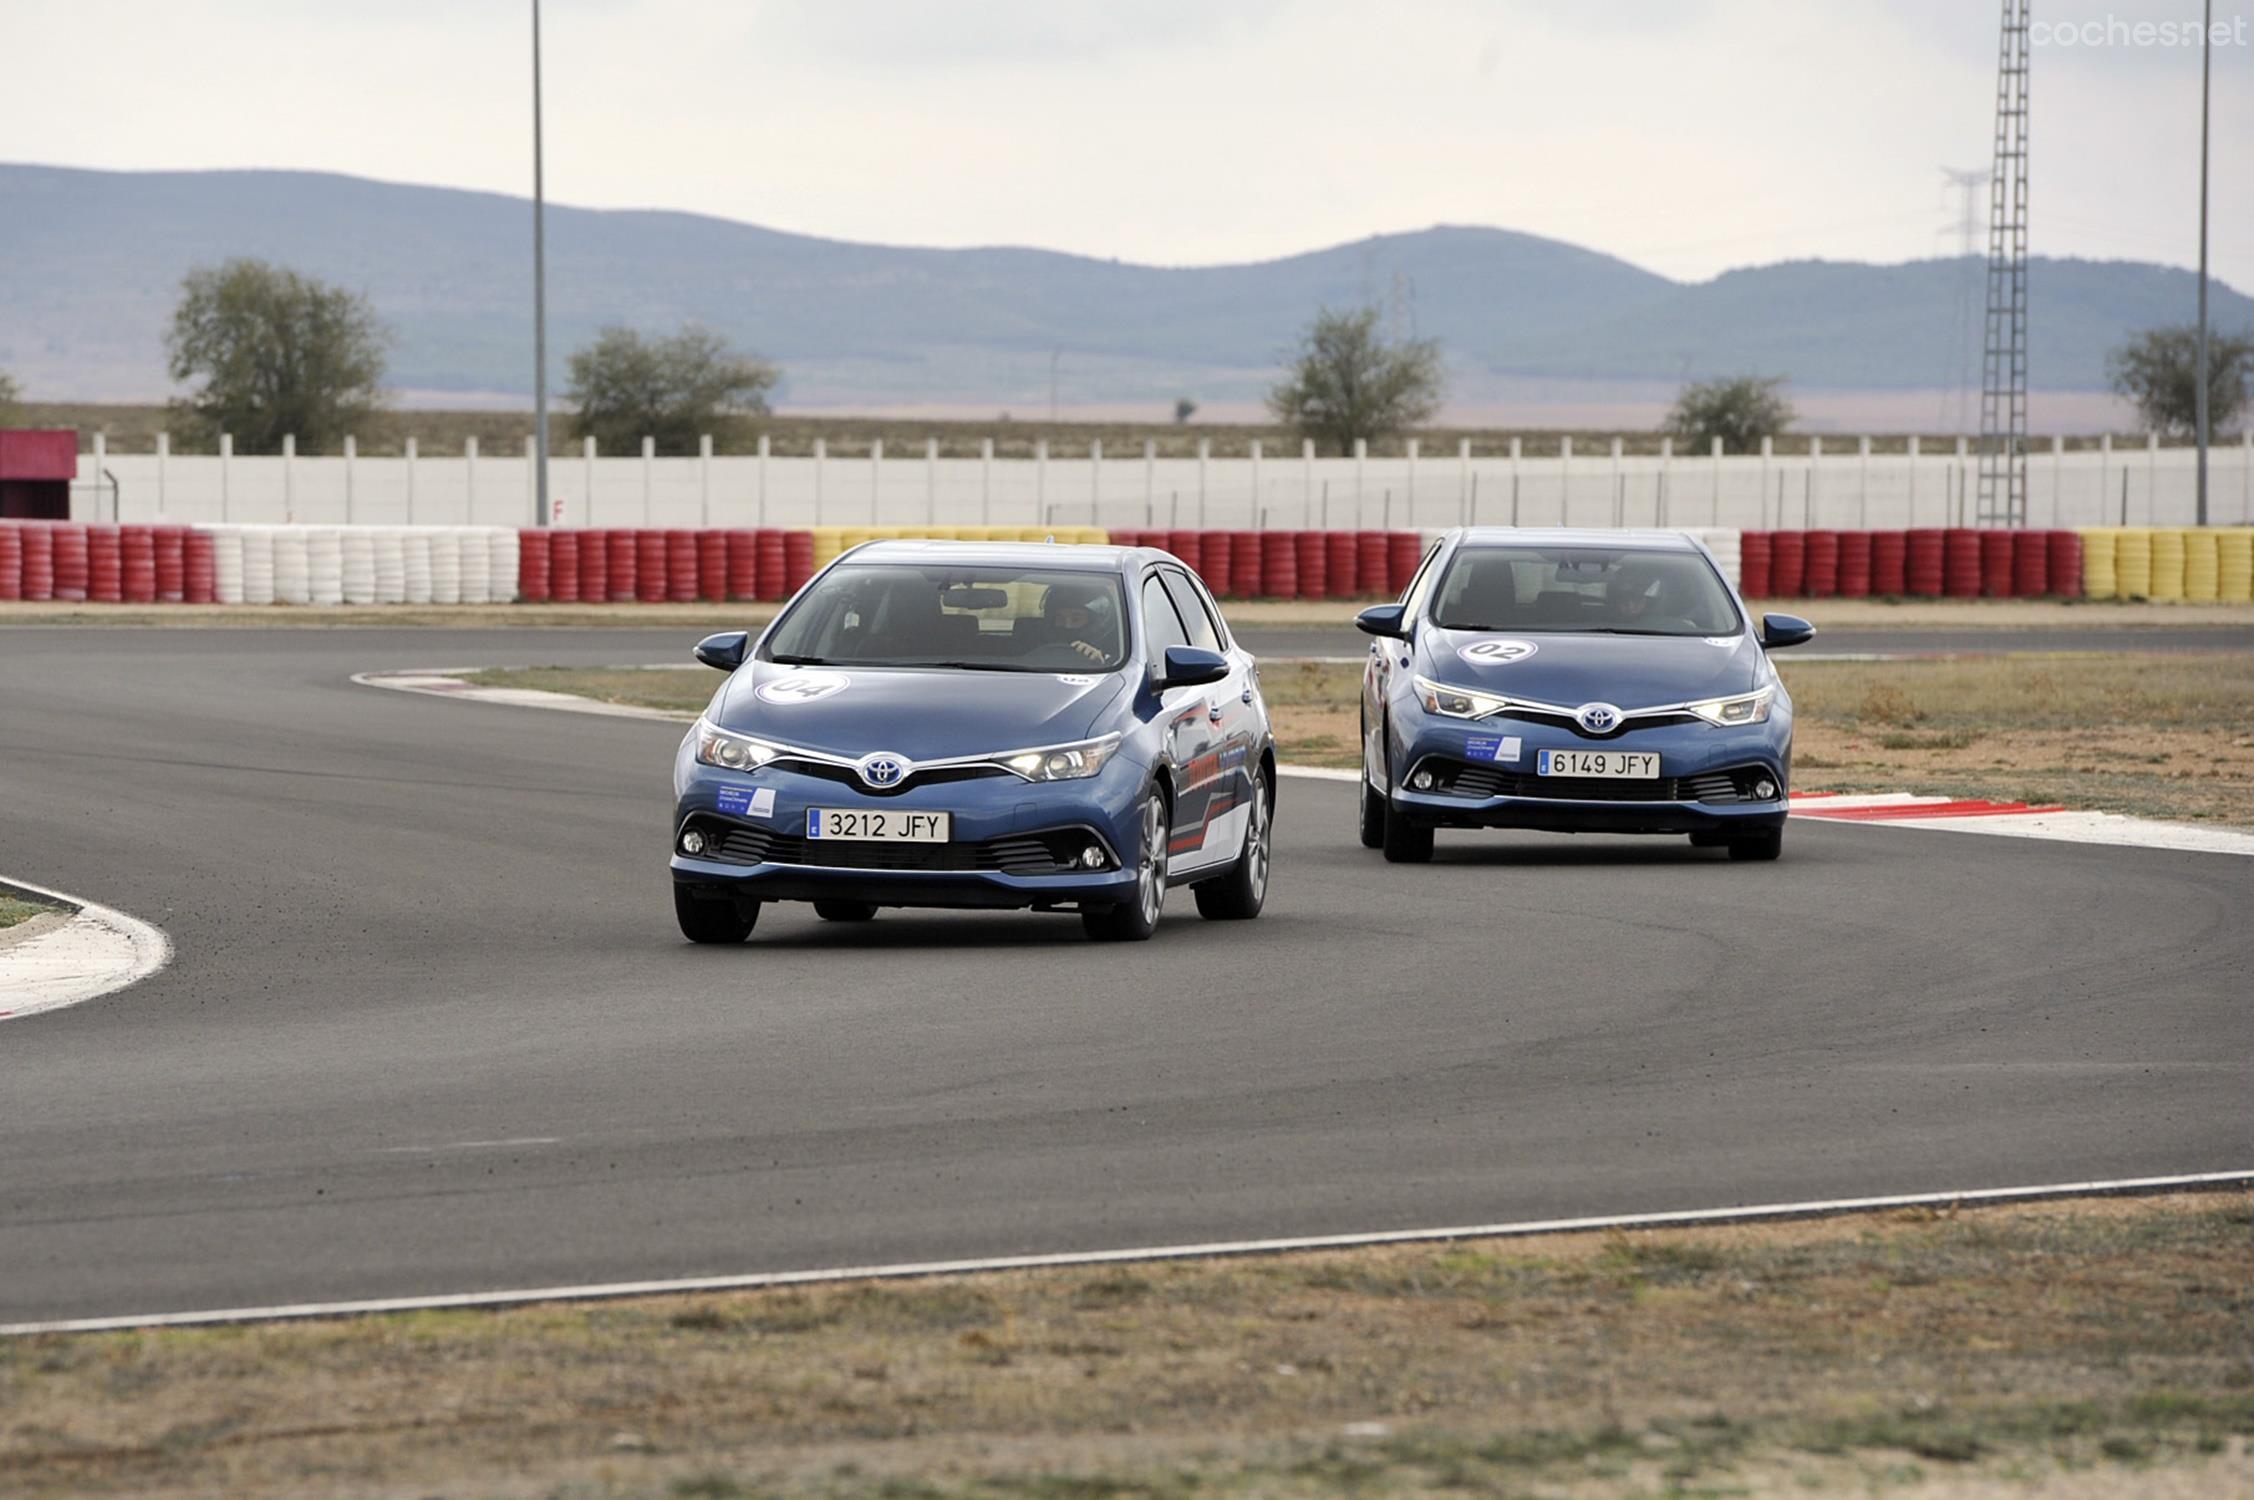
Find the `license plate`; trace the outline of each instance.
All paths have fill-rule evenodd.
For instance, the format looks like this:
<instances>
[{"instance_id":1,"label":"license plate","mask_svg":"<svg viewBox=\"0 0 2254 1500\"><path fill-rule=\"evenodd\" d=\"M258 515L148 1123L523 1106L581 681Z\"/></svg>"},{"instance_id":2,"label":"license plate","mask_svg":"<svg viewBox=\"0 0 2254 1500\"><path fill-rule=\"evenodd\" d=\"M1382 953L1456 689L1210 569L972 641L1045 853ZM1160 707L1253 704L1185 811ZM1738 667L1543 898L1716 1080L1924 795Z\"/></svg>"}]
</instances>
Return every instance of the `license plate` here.
<instances>
[{"instance_id":1,"label":"license plate","mask_svg":"<svg viewBox=\"0 0 2254 1500\"><path fill-rule=\"evenodd\" d=\"M950 840L951 813L893 810L847 810L814 808L807 811L806 838L819 840L895 843L943 843Z\"/></svg>"},{"instance_id":2,"label":"license plate","mask_svg":"<svg viewBox=\"0 0 2254 1500\"><path fill-rule=\"evenodd\" d=\"M1654 752L1559 750L1542 750L1538 752L1537 773L1544 776L1608 779L1657 779L1659 775L1659 755Z\"/></svg>"}]
</instances>

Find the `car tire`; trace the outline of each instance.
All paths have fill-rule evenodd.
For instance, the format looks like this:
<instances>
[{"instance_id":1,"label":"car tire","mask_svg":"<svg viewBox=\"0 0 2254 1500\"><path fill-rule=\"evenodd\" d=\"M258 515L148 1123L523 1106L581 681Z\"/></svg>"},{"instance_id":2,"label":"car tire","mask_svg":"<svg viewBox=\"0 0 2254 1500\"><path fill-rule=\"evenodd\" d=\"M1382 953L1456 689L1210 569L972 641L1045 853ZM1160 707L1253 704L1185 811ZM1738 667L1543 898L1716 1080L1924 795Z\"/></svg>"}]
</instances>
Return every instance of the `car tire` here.
<instances>
[{"instance_id":1,"label":"car tire","mask_svg":"<svg viewBox=\"0 0 2254 1500\"><path fill-rule=\"evenodd\" d=\"M844 900L816 900L813 904L816 915L821 919L833 922L852 923L865 922L873 919L879 910L875 904Z\"/></svg>"},{"instance_id":2,"label":"car tire","mask_svg":"<svg viewBox=\"0 0 2254 1500\"><path fill-rule=\"evenodd\" d=\"M694 944L735 944L743 942L756 926L759 902L700 898L683 885L675 884L674 895L677 921L683 935Z\"/></svg>"},{"instance_id":3,"label":"car tire","mask_svg":"<svg viewBox=\"0 0 2254 1500\"><path fill-rule=\"evenodd\" d=\"M1754 834L1731 837L1728 843L1729 856L1732 860L1749 861L1773 861L1780 857L1784 829L1774 828Z\"/></svg>"},{"instance_id":4,"label":"car tire","mask_svg":"<svg viewBox=\"0 0 2254 1500\"><path fill-rule=\"evenodd\" d=\"M1246 920L1258 917L1262 909L1269 880L1273 798L1271 786L1264 772L1256 772L1252 778L1252 798L1245 842L1237 861L1226 875L1191 888L1200 916L1213 920Z\"/></svg>"},{"instance_id":5,"label":"car tire","mask_svg":"<svg viewBox=\"0 0 2254 1500\"><path fill-rule=\"evenodd\" d=\"M1154 785L1146 791L1141 809L1141 841L1134 855L1138 879L1136 898L1110 907L1084 911L1081 918L1086 936L1099 941L1145 941L1153 934L1163 911L1171 824L1170 812L1163 791Z\"/></svg>"},{"instance_id":6,"label":"car tire","mask_svg":"<svg viewBox=\"0 0 2254 1500\"><path fill-rule=\"evenodd\" d=\"M1367 738L1366 731L1362 737L1362 772L1360 783L1359 837L1362 847L1369 849L1381 849L1384 844L1384 834L1387 810L1385 796L1376 789L1369 776Z\"/></svg>"},{"instance_id":7,"label":"car tire","mask_svg":"<svg viewBox=\"0 0 2254 1500\"><path fill-rule=\"evenodd\" d=\"M1705 831L1689 834L1691 847L1705 849L1726 847L1730 841L1728 835L1717 831Z\"/></svg>"},{"instance_id":8,"label":"car tire","mask_svg":"<svg viewBox=\"0 0 2254 1500\"><path fill-rule=\"evenodd\" d=\"M1435 836L1433 827L1414 824L1387 801L1385 809L1382 850L1386 862L1398 864L1430 862L1434 852Z\"/></svg>"}]
</instances>

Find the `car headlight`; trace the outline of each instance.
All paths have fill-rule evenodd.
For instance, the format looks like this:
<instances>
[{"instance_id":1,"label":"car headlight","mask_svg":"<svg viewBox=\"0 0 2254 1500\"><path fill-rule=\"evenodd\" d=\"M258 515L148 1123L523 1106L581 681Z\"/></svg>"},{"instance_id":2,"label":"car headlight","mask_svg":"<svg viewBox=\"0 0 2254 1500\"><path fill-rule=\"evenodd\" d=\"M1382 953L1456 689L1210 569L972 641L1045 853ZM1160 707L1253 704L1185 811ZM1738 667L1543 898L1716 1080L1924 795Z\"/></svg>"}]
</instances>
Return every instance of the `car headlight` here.
<instances>
[{"instance_id":1,"label":"car headlight","mask_svg":"<svg viewBox=\"0 0 2254 1500\"><path fill-rule=\"evenodd\" d=\"M1446 716L1469 719L1481 718L1500 712L1509 707L1511 700L1505 697L1447 685L1419 676L1413 679L1416 696L1427 711Z\"/></svg>"},{"instance_id":2,"label":"car headlight","mask_svg":"<svg viewBox=\"0 0 2254 1500\"><path fill-rule=\"evenodd\" d=\"M1687 711L1718 727L1731 727L1764 722L1768 719L1776 688L1768 686L1749 694L1687 705Z\"/></svg>"},{"instance_id":3,"label":"car headlight","mask_svg":"<svg viewBox=\"0 0 2254 1500\"><path fill-rule=\"evenodd\" d=\"M748 771L767 764L781 753L780 748L769 743L720 729L701 718L692 729L696 759L704 764L726 769Z\"/></svg>"},{"instance_id":4,"label":"car headlight","mask_svg":"<svg viewBox=\"0 0 2254 1500\"><path fill-rule=\"evenodd\" d=\"M1121 735L1113 734L1098 739L1074 744L1027 750L997 757L998 763L1029 781L1055 781L1087 778L1097 775L1122 744Z\"/></svg>"}]
</instances>

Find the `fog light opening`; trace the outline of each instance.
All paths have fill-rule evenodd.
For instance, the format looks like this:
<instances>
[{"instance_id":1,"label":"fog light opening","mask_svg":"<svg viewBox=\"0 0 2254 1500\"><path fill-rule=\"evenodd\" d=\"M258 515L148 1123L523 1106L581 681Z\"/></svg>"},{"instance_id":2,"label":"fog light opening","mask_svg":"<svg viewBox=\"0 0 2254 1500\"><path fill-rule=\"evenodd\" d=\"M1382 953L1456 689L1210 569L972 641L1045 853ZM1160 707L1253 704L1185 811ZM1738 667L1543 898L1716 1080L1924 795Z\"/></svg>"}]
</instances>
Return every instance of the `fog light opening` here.
<instances>
[{"instance_id":1,"label":"fog light opening","mask_svg":"<svg viewBox=\"0 0 2254 1500\"><path fill-rule=\"evenodd\" d=\"M1776 799L1778 790L1776 784L1771 780L1765 777L1755 782L1754 791L1757 800L1767 801Z\"/></svg>"},{"instance_id":2,"label":"fog light opening","mask_svg":"<svg viewBox=\"0 0 2254 1500\"><path fill-rule=\"evenodd\" d=\"M1080 856L1080 862L1084 868L1092 870L1102 867L1104 860L1104 853L1097 845L1091 844L1084 848Z\"/></svg>"},{"instance_id":3,"label":"fog light opening","mask_svg":"<svg viewBox=\"0 0 2254 1500\"><path fill-rule=\"evenodd\" d=\"M1434 781L1432 773L1428 770L1421 769L1413 775L1411 784L1418 791L1428 791L1433 787Z\"/></svg>"},{"instance_id":4,"label":"fog light opening","mask_svg":"<svg viewBox=\"0 0 2254 1500\"><path fill-rule=\"evenodd\" d=\"M705 850L706 842L703 832L691 827L683 832L680 839L680 847L684 853L693 856L701 854Z\"/></svg>"}]
</instances>

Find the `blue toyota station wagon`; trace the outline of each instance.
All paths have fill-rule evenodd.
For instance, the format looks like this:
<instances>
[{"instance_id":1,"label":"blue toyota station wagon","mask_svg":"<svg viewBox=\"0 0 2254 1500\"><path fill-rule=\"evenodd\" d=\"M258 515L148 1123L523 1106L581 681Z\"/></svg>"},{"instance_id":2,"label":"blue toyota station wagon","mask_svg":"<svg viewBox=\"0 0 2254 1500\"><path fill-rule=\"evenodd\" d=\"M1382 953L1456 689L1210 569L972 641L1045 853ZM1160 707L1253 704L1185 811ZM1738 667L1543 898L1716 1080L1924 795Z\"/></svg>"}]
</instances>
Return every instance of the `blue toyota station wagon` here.
<instances>
[{"instance_id":1,"label":"blue toyota station wagon","mask_svg":"<svg viewBox=\"0 0 2254 1500\"><path fill-rule=\"evenodd\" d=\"M1092 938L1145 940L1159 923L1169 887L1187 885L1206 918L1255 918L1266 899L1276 785L1275 746L1254 660L1235 643L1204 586L1172 555L1142 548L899 541L869 543L844 554L810 581L755 643L738 631L704 639L696 658L730 674L677 751L671 867L679 928L695 943L742 942L767 901L804 901L829 921L866 921L882 907L1025 908L1077 912Z\"/></svg>"},{"instance_id":2,"label":"blue toyota station wagon","mask_svg":"<svg viewBox=\"0 0 2254 1500\"><path fill-rule=\"evenodd\" d=\"M1498 828L1680 835L1739 859L1774 860L1781 850L1791 769L1792 703L1767 653L1812 639L1814 627L1792 615L1768 614L1757 627L1704 545L1680 532L1473 529L1448 532L1431 551L1400 602L1364 610L1357 623L1373 637L1363 687L1361 841L1395 863L1429 860L1437 828Z\"/></svg>"}]
</instances>

